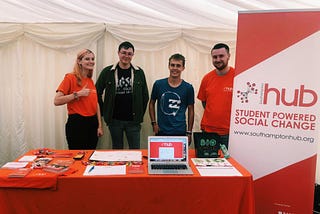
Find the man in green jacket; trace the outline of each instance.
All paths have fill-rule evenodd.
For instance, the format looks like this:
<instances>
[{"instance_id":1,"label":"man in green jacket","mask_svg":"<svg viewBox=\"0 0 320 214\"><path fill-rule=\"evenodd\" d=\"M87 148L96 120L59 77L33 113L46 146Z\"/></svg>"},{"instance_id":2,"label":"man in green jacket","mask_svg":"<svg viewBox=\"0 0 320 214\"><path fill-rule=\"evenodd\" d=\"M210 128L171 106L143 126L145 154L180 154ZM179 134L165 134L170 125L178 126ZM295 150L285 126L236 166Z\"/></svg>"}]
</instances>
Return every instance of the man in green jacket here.
<instances>
[{"instance_id":1,"label":"man in green jacket","mask_svg":"<svg viewBox=\"0 0 320 214\"><path fill-rule=\"evenodd\" d=\"M96 83L97 94L101 112L110 131L112 139L112 149L123 149L123 135L125 132L130 149L140 149L140 137L141 123L143 119L149 99L149 94L144 72L141 68L131 64L131 61L134 55L134 47L131 43L126 41L120 44L118 50L119 62L116 64L108 66L102 70ZM102 95L104 92L104 99L102 99Z\"/></svg>"}]
</instances>

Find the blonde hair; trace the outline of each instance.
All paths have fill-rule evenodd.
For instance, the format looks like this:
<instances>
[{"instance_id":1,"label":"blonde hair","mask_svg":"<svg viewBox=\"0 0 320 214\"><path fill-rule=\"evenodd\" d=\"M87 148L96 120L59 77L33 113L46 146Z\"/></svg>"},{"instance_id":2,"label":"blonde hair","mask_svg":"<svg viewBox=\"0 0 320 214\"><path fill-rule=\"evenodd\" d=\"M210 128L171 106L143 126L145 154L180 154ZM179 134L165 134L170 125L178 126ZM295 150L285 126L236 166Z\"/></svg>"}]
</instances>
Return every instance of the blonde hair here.
<instances>
[{"instance_id":1,"label":"blonde hair","mask_svg":"<svg viewBox=\"0 0 320 214\"><path fill-rule=\"evenodd\" d=\"M87 54L93 53L91 54L95 55L94 54L91 50L87 49L85 49L81 51L77 54L77 58L76 61L74 65L73 71L72 73L76 76L77 82L77 83L80 87L82 84L82 79L81 72L80 74L82 68L81 67L79 63L80 59L81 61L83 57ZM89 74L88 72L87 77L92 78L93 72L93 70L89 70Z\"/></svg>"}]
</instances>

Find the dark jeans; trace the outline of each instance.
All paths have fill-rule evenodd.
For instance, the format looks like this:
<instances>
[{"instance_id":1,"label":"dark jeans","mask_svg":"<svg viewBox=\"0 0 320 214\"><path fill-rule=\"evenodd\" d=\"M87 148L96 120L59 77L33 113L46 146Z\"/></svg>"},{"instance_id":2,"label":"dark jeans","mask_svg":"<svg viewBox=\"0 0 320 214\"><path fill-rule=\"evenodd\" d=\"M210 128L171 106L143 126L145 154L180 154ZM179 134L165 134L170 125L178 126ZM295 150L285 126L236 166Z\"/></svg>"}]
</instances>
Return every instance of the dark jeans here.
<instances>
[{"instance_id":1,"label":"dark jeans","mask_svg":"<svg viewBox=\"0 0 320 214\"><path fill-rule=\"evenodd\" d=\"M160 136L186 136L186 133L174 134L167 134L160 131L155 135Z\"/></svg>"},{"instance_id":2,"label":"dark jeans","mask_svg":"<svg viewBox=\"0 0 320 214\"><path fill-rule=\"evenodd\" d=\"M220 135L221 143L225 145L227 148L228 150L229 136L230 135Z\"/></svg>"},{"instance_id":3,"label":"dark jeans","mask_svg":"<svg viewBox=\"0 0 320 214\"><path fill-rule=\"evenodd\" d=\"M186 133L174 134L167 134L160 131L155 135L158 136L187 136ZM191 145L191 141L189 141L188 144L189 147Z\"/></svg>"},{"instance_id":4,"label":"dark jeans","mask_svg":"<svg viewBox=\"0 0 320 214\"><path fill-rule=\"evenodd\" d=\"M113 120L108 126L112 139L112 149L123 149L124 145L123 136L125 132L126 136L129 146L130 149L140 149L140 136L141 124L136 122L128 121L117 120Z\"/></svg>"},{"instance_id":5,"label":"dark jeans","mask_svg":"<svg viewBox=\"0 0 320 214\"><path fill-rule=\"evenodd\" d=\"M97 144L98 140L97 132L98 124L97 115L93 116L85 117L78 114L73 114L68 116L68 119L65 127L66 137L68 145L69 150L92 150L96 149Z\"/></svg>"},{"instance_id":6,"label":"dark jeans","mask_svg":"<svg viewBox=\"0 0 320 214\"><path fill-rule=\"evenodd\" d=\"M220 144L224 144L228 150L229 138L229 134L226 135L219 135L220 137L220 143L219 141ZM204 132L203 129L202 131Z\"/></svg>"}]
</instances>

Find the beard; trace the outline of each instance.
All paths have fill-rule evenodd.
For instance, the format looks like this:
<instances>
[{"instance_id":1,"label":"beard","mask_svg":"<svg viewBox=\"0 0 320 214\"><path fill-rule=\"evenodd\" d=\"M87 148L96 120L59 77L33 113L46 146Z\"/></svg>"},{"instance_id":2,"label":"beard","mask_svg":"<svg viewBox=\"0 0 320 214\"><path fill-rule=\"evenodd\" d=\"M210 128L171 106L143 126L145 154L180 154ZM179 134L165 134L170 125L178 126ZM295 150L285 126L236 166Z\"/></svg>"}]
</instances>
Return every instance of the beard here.
<instances>
[{"instance_id":1,"label":"beard","mask_svg":"<svg viewBox=\"0 0 320 214\"><path fill-rule=\"evenodd\" d=\"M220 63L215 63L214 66L216 69L220 71L221 70L225 69L227 66L227 64L223 62L218 62Z\"/></svg>"}]
</instances>

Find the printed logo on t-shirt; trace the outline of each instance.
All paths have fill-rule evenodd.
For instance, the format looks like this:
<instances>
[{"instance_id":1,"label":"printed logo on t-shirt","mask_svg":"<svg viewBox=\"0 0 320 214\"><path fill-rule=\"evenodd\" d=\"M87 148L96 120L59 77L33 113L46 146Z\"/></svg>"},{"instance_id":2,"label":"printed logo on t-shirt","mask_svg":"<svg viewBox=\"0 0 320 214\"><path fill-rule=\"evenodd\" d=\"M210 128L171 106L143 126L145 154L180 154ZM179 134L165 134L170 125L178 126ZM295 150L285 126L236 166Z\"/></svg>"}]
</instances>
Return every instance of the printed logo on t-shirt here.
<instances>
[{"instance_id":1,"label":"printed logo on t-shirt","mask_svg":"<svg viewBox=\"0 0 320 214\"><path fill-rule=\"evenodd\" d=\"M175 116L179 110L180 108L181 103L181 99L179 95L177 93L171 92L170 91L162 94L160 101L160 105L162 112L166 115L171 115Z\"/></svg>"},{"instance_id":2,"label":"printed logo on t-shirt","mask_svg":"<svg viewBox=\"0 0 320 214\"><path fill-rule=\"evenodd\" d=\"M223 91L224 89L224 92L232 92L233 91L233 87L224 87Z\"/></svg>"},{"instance_id":3,"label":"printed logo on t-shirt","mask_svg":"<svg viewBox=\"0 0 320 214\"><path fill-rule=\"evenodd\" d=\"M127 78L122 77L118 80L117 91L116 89L116 94L128 94L132 93L132 87L130 83L131 82L130 77L125 77Z\"/></svg>"}]
</instances>

